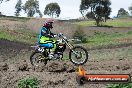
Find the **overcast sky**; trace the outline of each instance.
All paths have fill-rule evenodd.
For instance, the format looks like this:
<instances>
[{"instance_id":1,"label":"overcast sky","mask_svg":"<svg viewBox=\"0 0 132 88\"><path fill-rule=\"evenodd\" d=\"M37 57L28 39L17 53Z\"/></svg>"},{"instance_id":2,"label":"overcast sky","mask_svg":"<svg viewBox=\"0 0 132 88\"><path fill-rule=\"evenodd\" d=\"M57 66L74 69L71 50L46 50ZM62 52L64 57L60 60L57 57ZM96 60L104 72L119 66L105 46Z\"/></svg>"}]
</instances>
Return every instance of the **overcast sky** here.
<instances>
[{"instance_id":1,"label":"overcast sky","mask_svg":"<svg viewBox=\"0 0 132 88\"><path fill-rule=\"evenodd\" d=\"M64 18L62 19L66 18L64 19L72 18L76 18L81 17L81 15L79 11L79 8L81 0L39 0L40 8L40 9L43 14L46 5L52 2L56 2L60 5L61 9L61 13L59 18ZM111 0L112 4L111 6L112 10L111 17L116 16L117 13L120 8L123 8L128 11L128 7L132 4L132 0ZM13 16L15 11L15 6L17 2L17 0L10 0L9 2L5 2L1 4L0 5L0 12L2 12L2 14L10 16ZM27 15L23 12L21 12L21 16L25 16ZM24 3L28 0L22 0L23 4ZM42 16L45 17L49 17L47 16Z\"/></svg>"}]
</instances>

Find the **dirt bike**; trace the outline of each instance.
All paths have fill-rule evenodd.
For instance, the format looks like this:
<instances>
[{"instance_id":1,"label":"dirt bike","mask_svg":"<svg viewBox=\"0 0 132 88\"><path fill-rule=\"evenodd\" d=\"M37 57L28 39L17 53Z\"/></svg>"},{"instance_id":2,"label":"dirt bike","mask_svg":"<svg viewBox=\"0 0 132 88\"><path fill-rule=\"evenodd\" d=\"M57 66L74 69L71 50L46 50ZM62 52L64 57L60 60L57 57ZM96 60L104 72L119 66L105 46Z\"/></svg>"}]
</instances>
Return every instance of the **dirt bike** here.
<instances>
[{"instance_id":1,"label":"dirt bike","mask_svg":"<svg viewBox=\"0 0 132 88\"><path fill-rule=\"evenodd\" d=\"M81 46L74 46L68 42L72 40L72 41L75 39L68 40L66 36L65 37L62 33L58 33L60 34L55 36L58 36L59 38L56 42L56 48L52 58L50 56L50 49L44 48L46 47L41 47L37 44L34 46L30 46L35 48L35 51L31 54L30 59L30 61L33 66L37 66L41 63L44 63L46 65L48 61L53 60L59 60L57 59L62 60L63 58L63 54L66 48L68 48L65 46L68 46L70 50L69 53L69 59L73 64L78 65L82 65L86 63L88 59L88 53L86 49Z\"/></svg>"}]
</instances>

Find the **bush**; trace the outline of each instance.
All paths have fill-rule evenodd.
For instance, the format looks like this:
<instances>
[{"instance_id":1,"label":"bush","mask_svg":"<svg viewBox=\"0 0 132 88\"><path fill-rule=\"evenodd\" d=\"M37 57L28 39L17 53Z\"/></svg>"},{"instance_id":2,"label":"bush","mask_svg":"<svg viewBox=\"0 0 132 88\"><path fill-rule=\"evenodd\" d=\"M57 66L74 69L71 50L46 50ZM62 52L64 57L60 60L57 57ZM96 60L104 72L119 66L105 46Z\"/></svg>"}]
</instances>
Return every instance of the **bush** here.
<instances>
[{"instance_id":1,"label":"bush","mask_svg":"<svg viewBox=\"0 0 132 88\"><path fill-rule=\"evenodd\" d=\"M87 43L87 40L86 35L82 29L82 26L78 26L77 30L74 32L73 37L74 39L78 39L81 40L81 43ZM80 42L76 42L74 43L78 43Z\"/></svg>"},{"instance_id":2,"label":"bush","mask_svg":"<svg viewBox=\"0 0 132 88\"><path fill-rule=\"evenodd\" d=\"M107 88L132 88L132 83L129 83L125 84L111 84L106 87Z\"/></svg>"},{"instance_id":3,"label":"bush","mask_svg":"<svg viewBox=\"0 0 132 88\"><path fill-rule=\"evenodd\" d=\"M20 80L18 83L18 88L40 88L38 87L39 83L40 82L36 79L38 78L33 78L29 77L30 78L25 78Z\"/></svg>"}]
</instances>

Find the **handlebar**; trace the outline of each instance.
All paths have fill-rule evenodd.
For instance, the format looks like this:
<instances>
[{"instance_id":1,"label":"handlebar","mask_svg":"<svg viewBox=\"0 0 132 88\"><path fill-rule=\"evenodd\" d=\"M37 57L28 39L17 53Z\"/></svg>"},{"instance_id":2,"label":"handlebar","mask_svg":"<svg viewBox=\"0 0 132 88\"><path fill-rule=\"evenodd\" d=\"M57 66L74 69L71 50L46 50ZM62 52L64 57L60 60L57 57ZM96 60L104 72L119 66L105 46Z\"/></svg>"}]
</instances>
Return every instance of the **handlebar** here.
<instances>
[{"instance_id":1,"label":"handlebar","mask_svg":"<svg viewBox=\"0 0 132 88\"><path fill-rule=\"evenodd\" d=\"M78 39L68 39L68 41L79 41L80 42L82 40Z\"/></svg>"},{"instance_id":2,"label":"handlebar","mask_svg":"<svg viewBox=\"0 0 132 88\"><path fill-rule=\"evenodd\" d=\"M76 41L80 42L82 40L78 39L66 39L68 38L61 33L57 34L58 37L63 37L65 40L70 41Z\"/></svg>"}]
</instances>

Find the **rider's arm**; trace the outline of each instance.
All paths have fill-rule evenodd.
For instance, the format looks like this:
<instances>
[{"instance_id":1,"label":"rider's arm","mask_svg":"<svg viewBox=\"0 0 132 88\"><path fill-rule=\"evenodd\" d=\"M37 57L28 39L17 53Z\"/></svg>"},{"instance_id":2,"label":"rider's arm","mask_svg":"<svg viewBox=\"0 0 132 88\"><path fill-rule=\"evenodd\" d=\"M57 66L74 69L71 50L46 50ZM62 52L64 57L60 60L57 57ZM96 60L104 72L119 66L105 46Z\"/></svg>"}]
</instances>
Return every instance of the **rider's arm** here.
<instances>
[{"instance_id":1,"label":"rider's arm","mask_svg":"<svg viewBox=\"0 0 132 88\"><path fill-rule=\"evenodd\" d=\"M54 32L53 34L49 28L47 31L50 38L52 38L57 37L54 35L56 35Z\"/></svg>"},{"instance_id":2,"label":"rider's arm","mask_svg":"<svg viewBox=\"0 0 132 88\"><path fill-rule=\"evenodd\" d=\"M50 34L53 38L54 37L57 35L54 33L50 32Z\"/></svg>"},{"instance_id":3,"label":"rider's arm","mask_svg":"<svg viewBox=\"0 0 132 88\"><path fill-rule=\"evenodd\" d=\"M50 37L50 34L49 34L47 29L44 27L42 27L41 30L41 35L46 37Z\"/></svg>"},{"instance_id":4,"label":"rider's arm","mask_svg":"<svg viewBox=\"0 0 132 88\"><path fill-rule=\"evenodd\" d=\"M56 34L53 33L48 29L44 27L42 27L41 31L41 35L47 37L51 38L56 37L54 35Z\"/></svg>"}]
</instances>

